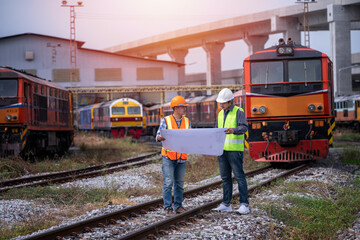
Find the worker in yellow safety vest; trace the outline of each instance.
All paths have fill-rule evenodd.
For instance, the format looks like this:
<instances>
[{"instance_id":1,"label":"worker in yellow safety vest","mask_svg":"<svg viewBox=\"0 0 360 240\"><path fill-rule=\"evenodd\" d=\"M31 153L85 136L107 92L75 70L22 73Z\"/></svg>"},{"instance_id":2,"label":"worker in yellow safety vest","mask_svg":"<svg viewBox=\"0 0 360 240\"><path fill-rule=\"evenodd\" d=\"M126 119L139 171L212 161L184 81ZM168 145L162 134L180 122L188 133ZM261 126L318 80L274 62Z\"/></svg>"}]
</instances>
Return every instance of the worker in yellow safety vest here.
<instances>
[{"instance_id":1,"label":"worker in yellow safety vest","mask_svg":"<svg viewBox=\"0 0 360 240\"><path fill-rule=\"evenodd\" d=\"M164 210L166 216L170 216L175 213L181 213L185 211L182 205L184 188L183 190L185 172L186 168L186 164L187 154L183 153L179 153L168 149L162 148L161 152L162 158L163 187L163 192ZM164 141L167 140L160 135L160 130L165 129L185 129L192 128L189 119L185 117L186 109L186 100L181 96L175 96L171 101L171 107L174 113L162 119L156 136L156 141ZM172 188L174 185L174 204L172 201Z\"/></svg>"},{"instance_id":2,"label":"worker in yellow safety vest","mask_svg":"<svg viewBox=\"0 0 360 240\"><path fill-rule=\"evenodd\" d=\"M239 214L247 214L250 212L249 207L247 182L243 168L244 135L247 132L248 126L245 115L244 110L233 103L234 96L231 90L227 88L225 88L220 91L216 100L222 109L219 113L216 125L219 128L225 128L226 137L225 141L223 155L218 156L219 168L223 184L223 199L221 204L212 210L224 212L232 212L231 202L233 190L232 171L234 175L237 182L240 195L240 206L237 211Z\"/></svg>"}]
</instances>

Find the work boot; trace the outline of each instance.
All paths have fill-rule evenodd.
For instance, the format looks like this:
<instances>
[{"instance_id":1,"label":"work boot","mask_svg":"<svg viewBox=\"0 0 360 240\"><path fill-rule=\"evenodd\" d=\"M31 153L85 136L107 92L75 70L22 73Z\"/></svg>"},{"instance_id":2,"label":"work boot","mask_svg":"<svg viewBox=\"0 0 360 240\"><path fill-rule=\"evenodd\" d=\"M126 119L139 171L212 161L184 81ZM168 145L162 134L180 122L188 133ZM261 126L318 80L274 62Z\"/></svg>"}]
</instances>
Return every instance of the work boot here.
<instances>
[{"instance_id":1,"label":"work boot","mask_svg":"<svg viewBox=\"0 0 360 240\"><path fill-rule=\"evenodd\" d=\"M171 207L167 207L165 210L165 216L168 217L173 215L174 213L172 208Z\"/></svg>"},{"instance_id":2,"label":"work boot","mask_svg":"<svg viewBox=\"0 0 360 240\"><path fill-rule=\"evenodd\" d=\"M178 214L182 213L186 211L183 207L180 207L174 211L176 212L174 213Z\"/></svg>"}]
</instances>

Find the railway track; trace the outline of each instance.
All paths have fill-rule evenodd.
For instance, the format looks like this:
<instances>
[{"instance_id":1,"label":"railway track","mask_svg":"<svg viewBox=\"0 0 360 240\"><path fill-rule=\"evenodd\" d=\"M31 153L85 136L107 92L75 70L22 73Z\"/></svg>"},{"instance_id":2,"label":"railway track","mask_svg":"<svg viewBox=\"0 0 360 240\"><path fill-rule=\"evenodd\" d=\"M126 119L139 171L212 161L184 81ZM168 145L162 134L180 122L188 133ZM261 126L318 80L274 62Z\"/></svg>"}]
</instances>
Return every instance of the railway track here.
<instances>
[{"instance_id":1,"label":"railway track","mask_svg":"<svg viewBox=\"0 0 360 240\"><path fill-rule=\"evenodd\" d=\"M162 204L162 198L157 199L144 203L129 207L107 214L82 221L73 224L30 236L26 239L32 240L39 239L62 239L67 236L78 238L80 234L85 232L90 233L94 232L96 228L110 228L111 225L116 227L116 230L112 230L113 238L120 239L156 239L156 236L160 236L166 234L169 229L176 229L181 226L196 221L196 218L200 218L209 210L217 206L223 199L215 199L190 208L184 212L164 219ZM211 194L212 190L221 186L222 181L218 181L184 192L184 198L188 199L190 198L197 199L200 195ZM303 165L281 173L254 186L249 187L249 193L261 187L269 184L277 179L282 178L306 169L309 165ZM270 167L265 167L245 173L247 177L254 176L270 170ZM145 218L147 215L151 215L152 217ZM134 227L136 222L139 226ZM235 198L239 193L233 195ZM153 218L155 216L155 223Z\"/></svg>"},{"instance_id":2,"label":"railway track","mask_svg":"<svg viewBox=\"0 0 360 240\"><path fill-rule=\"evenodd\" d=\"M98 165L80 169L51 173L39 175L20 178L12 179L0 182L0 192L4 192L10 190L10 189L34 186L43 186L50 185L56 183L61 183L73 181L79 179L93 177L97 176L111 173L119 171L125 170L131 167L145 165L150 163L154 160L148 158L152 157L159 154L159 152L152 152L154 153L145 154L119 161Z\"/></svg>"}]
</instances>

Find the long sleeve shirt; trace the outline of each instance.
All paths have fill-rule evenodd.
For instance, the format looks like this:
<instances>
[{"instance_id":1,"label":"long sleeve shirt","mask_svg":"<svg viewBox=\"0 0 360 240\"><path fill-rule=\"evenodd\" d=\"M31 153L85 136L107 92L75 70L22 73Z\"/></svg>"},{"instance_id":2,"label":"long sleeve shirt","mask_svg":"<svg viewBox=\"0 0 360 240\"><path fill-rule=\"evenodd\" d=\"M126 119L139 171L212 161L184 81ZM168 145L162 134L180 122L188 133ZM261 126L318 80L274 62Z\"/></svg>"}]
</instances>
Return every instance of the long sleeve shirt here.
<instances>
[{"instance_id":1,"label":"long sleeve shirt","mask_svg":"<svg viewBox=\"0 0 360 240\"><path fill-rule=\"evenodd\" d=\"M237 135L245 134L247 132L248 128L248 124L246 120L245 113L239 109L237 111L237 126L238 127L234 128L234 134ZM228 114L233 109L235 105L233 104L232 104L229 109L230 110L224 111L224 124L225 126L225 121ZM217 129L218 127L218 121L216 121L215 126Z\"/></svg>"}]
</instances>

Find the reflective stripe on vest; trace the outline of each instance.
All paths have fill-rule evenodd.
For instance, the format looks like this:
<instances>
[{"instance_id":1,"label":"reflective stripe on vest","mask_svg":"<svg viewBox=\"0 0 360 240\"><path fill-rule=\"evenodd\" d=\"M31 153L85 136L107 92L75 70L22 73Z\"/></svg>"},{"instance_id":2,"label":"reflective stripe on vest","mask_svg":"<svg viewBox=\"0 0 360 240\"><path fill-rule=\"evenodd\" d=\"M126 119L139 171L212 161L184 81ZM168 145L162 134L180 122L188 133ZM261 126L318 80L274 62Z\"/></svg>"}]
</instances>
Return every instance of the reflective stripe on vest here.
<instances>
[{"instance_id":1,"label":"reflective stripe on vest","mask_svg":"<svg viewBox=\"0 0 360 240\"><path fill-rule=\"evenodd\" d=\"M165 149L166 148L162 148L161 152L162 156L166 156L167 157L171 160L177 160L181 158L181 159L186 160L187 158L187 154L183 153L180 153ZM166 125L167 125L167 129L179 129L175 119L172 115L168 115L170 116L165 117ZM189 127L189 119L184 116L183 117L181 121L180 128L181 129L188 129Z\"/></svg>"},{"instance_id":2,"label":"reflective stripe on vest","mask_svg":"<svg viewBox=\"0 0 360 240\"><path fill-rule=\"evenodd\" d=\"M237 113L238 109L239 109L244 112L245 111L241 108L236 106L234 106L232 110L228 113L224 123L224 110L221 110L218 115L218 128L236 128L237 126ZM226 137L224 146L224 150L229 151L244 151L244 134L239 135L231 134L226 134Z\"/></svg>"}]
</instances>

